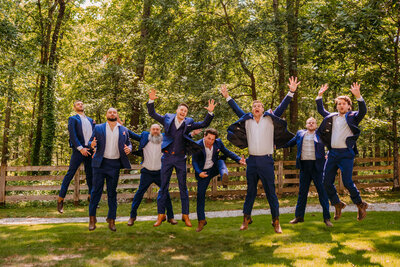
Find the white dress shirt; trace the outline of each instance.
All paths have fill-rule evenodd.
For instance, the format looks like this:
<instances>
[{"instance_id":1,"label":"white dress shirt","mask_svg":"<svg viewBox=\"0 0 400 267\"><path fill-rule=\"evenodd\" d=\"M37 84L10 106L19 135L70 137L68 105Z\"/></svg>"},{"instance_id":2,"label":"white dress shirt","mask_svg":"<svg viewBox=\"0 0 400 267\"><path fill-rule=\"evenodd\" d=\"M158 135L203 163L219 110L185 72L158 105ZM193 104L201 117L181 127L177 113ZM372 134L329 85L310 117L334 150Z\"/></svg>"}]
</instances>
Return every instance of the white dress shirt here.
<instances>
[{"instance_id":1,"label":"white dress shirt","mask_svg":"<svg viewBox=\"0 0 400 267\"><path fill-rule=\"evenodd\" d=\"M78 114L81 120L83 136L84 136L84 145L87 146L90 138L91 138L92 134L92 126L90 122L86 116L84 115ZM79 146L76 148L80 151L83 147L84 146Z\"/></svg>"},{"instance_id":2,"label":"white dress shirt","mask_svg":"<svg viewBox=\"0 0 400 267\"><path fill-rule=\"evenodd\" d=\"M106 142L104 154L104 158L111 159L119 159L120 155L118 146L119 136L119 128L120 124L118 122L112 131L111 128L108 122L106 122Z\"/></svg>"},{"instance_id":3,"label":"white dress shirt","mask_svg":"<svg viewBox=\"0 0 400 267\"><path fill-rule=\"evenodd\" d=\"M245 125L248 147L249 154L255 156L263 156L269 154L273 154L273 148L274 126L271 117L267 116L261 116L259 123L254 119L250 119L246 120Z\"/></svg>"},{"instance_id":4,"label":"white dress shirt","mask_svg":"<svg viewBox=\"0 0 400 267\"><path fill-rule=\"evenodd\" d=\"M208 147L204 145L205 146L206 158L203 170L209 169L213 167L214 163L212 160L213 150L213 145L210 150ZM203 141L204 143L204 140Z\"/></svg>"},{"instance_id":5,"label":"white dress shirt","mask_svg":"<svg viewBox=\"0 0 400 267\"><path fill-rule=\"evenodd\" d=\"M310 133L307 131L304 136L303 139L301 155L301 160L316 160L315 153L315 143L314 145L315 131L314 133Z\"/></svg>"},{"instance_id":6,"label":"white dress shirt","mask_svg":"<svg viewBox=\"0 0 400 267\"><path fill-rule=\"evenodd\" d=\"M161 158L163 154L162 153L161 149L162 141L158 144L149 141L143 149L143 155L144 159L141 166L151 171L157 171L161 169Z\"/></svg>"},{"instance_id":7,"label":"white dress shirt","mask_svg":"<svg viewBox=\"0 0 400 267\"><path fill-rule=\"evenodd\" d=\"M174 121L176 129L179 129L182 124L184 121L183 119L180 123L177 117L176 115Z\"/></svg>"},{"instance_id":8,"label":"white dress shirt","mask_svg":"<svg viewBox=\"0 0 400 267\"><path fill-rule=\"evenodd\" d=\"M347 123L346 119L344 115L342 116L338 115L333 117L332 133L331 142L331 147L334 148L347 148L346 141L347 137L352 136L353 134Z\"/></svg>"}]
</instances>

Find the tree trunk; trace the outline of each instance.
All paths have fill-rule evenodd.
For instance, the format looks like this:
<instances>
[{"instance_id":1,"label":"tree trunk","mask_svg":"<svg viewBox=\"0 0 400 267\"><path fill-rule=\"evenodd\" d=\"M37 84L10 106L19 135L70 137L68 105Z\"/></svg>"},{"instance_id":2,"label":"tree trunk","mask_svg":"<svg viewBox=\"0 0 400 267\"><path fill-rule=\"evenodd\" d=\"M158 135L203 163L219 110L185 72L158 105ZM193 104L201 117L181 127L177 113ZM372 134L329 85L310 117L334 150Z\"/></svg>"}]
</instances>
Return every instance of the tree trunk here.
<instances>
[{"instance_id":1,"label":"tree trunk","mask_svg":"<svg viewBox=\"0 0 400 267\"><path fill-rule=\"evenodd\" d=\"M51 46L48 65L49 67L49 71L47 75L47 83L46 92L44 100L45 109L44 110L44 120L45 124L43 138L43 150L42 165L51 165L52 159L52 155L54 144L54 140L56 127L55 118L55 78L57 70L57 46L60 34L60 31L62 24L65 12L65 4L64 0L57 0L59 7L58 14L54 30L52 37Z\"/></svg>"},{"instance_id":2,"label":"tree trunk","mask_svg":"<svg viewBox=\"0 0 400 267\"><path fill-rule=\"evenodd\" d=\"M287 16L286 16L288 28L287 40L288 44L288 66L289 76L297 77L298 75L297 61L298 53L298 20L299 0L287 0ZM289 128L294 132L298 127L298 93L296 93L293 98L290 104L290 121Z\"/></svg>"},{"instance_id":3,"label":"tree trunk","mask_svg":"<svg viewBox=\"0 0 400 267\"><path fill-rule=\"evenodd\" d=\"M399 163L399 156L398 141L397 118L397 105L398 105L397 101L393 101L392 125L393 141L393 162L394 166L393 177L393 191L400 191ZM396 40L394 44L395 67L394 84L393 89L395 93L400 89L399 82L399 59L398 50L400 34L400 17L397 22L398 27L397 32ZM395 97L395 94L392 95Z\"/></svg>"},{"instance_id":4,"label":"tree trunk","mask_svg":"<svg viewBox=\"0 0 400 267\"><path fill-rule=\"evenodd\" d=\"M2 151L1 166L6 166L9 158L9 152L8 145L9 139L10 125L11 117L12 97L14 89L14 74L15 60L13 60L10 65L8 84L8 87L6 93L7 100L5 109L4 120L3 140Z\"/></svg>"},{"instance_id":5,"label":"tree trunk","mask_svg":"<svg viewBox=\"0 0 400 267\"><path fill-rule=\"evenodd\" d=\"M42 141L43 116L44 110L44 94L46 79L47 67L49 52L51 34L51 30L53 21L53 15L56 8L56 3L55 1L49 9L47 17L44 24L43 22L44 20L41 13L41 4L40 0L38 0L38 11L40 20L41 36L41 61L40 59L41 72L39 82L39 96L37 112L37 120L35 129L34 140L34 147L32 153L32 165L39 165L40 157L40 153Z\"/></svg>"}]
</instances>

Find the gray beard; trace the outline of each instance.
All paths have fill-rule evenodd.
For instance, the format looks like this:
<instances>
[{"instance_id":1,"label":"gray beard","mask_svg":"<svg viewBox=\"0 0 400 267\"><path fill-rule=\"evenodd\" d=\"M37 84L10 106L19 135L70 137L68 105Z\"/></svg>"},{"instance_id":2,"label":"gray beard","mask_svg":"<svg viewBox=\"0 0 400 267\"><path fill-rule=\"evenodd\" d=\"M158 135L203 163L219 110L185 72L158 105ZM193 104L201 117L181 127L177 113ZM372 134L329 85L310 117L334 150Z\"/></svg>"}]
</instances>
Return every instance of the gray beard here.
<instances>
[{"instance_id":1,"label":"gray beard","mask_svg":"<svg viewBox=\"0 0 400 267\"><path fill-rule=\"evenodd\" d=\"M150 134L148 139L149 141L150 142L155 144L159 144L163 141L163 137L162 135L154 136Z\"/></svg>"}]
</instances>

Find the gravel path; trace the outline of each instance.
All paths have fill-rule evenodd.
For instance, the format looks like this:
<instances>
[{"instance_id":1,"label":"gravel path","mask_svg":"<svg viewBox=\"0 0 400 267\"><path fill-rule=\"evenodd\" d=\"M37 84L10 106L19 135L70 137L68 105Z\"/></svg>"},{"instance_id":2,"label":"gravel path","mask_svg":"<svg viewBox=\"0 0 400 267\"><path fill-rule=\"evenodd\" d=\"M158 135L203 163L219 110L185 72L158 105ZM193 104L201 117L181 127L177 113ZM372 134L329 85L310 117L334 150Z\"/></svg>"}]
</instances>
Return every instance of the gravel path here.
<instances>
[{"instance_id":1,"label":"gravel path","mask_svg":"<svg viewBox=\"0 0 400 267\"><path fill-rule=\"evenodd\" d=\"M90 219L87 217L77 217L73 218L8 218L0 219L0 225L21 225L44 224L73 223L87 223ZM379 203L369 204L368 211L400 211L400 202L393 203ZM212 218L239 217L243 216L242 210L229 210L225 211L218 211L206 212L206 218ZM320 205L308 205L305 212L322 212ZM270 215L270 209L256 209L258 210L253 210L252 215ZM155 221L158 216L138 216L136 221ZM280 208L280 214L286 214L290 213L294 214L295 207L284 207ZM356 212L358 208L354 205L348 205L342 212ZM128 221L129 217L125 216L126 217L117 217L116 221L123 222ZM197 219L197 213L190 213L190 219ZM106 221L106 217L98 217L97 220L101 223ZM175 214L175 218L181 218L181 214ZM331 207L331 212L333 212L335 208Z\"/></svg>"}]
</instances>

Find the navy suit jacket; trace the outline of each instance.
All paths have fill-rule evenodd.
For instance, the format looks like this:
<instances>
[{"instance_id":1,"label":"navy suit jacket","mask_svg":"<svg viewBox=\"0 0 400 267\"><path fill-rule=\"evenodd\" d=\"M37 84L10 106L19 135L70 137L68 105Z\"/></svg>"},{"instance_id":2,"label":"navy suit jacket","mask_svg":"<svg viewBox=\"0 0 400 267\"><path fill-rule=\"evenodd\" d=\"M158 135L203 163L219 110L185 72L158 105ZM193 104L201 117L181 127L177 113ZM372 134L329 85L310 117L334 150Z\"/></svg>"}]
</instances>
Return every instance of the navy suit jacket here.
<instances>
[{"instance_id":1,"label":"navy suit jacket","mask_svg":"<svg viewBox=\"0 0 400 267\"><path fill-rule=\"evenodd\" d=\"M97 143L97 148L92 160L92 167L99 168L101 165L104 155L105 148L106 142L106 123L95 126L92 136L89 142L89 147L94 137L96 137ZM121 125L117 126L119 131L119 135L118 146L122 168L131 169L131 166L128 158L124 150L124 145L126 145L132 149L132 147L129 138L129 133L127 128Z\"/></svg>"},{"instance_id":2,"label":"navy suit jacket","mask_svg":"<svg viewBox=\"0 0 400 267\"><path fill-rule=\"evenodd\" d=\"M367 113L367 109L365 101L358 101L359 111L350 111L345 114L346 121L350 129L354 135L350 136L346 139L346 143L347 147L353 149L356 155L358 153L356 145L356 142L361 132L358 126L361 121ZM317 106L318 111L324 118L322 122L317 130L317 133L320 137L322 142L327 146L330 151L331 147L331 142L333 121L333 117L338 115L338 112L330 113L324 109L322 98L316 100Z\"/></svg>"},{"instance_id":3,"label":"navy suit jacket","mask_svg":"<svg viewBox=\"0 0 400 267\"><path fill-rule=\"evenodd\" d=\"M297 145L296 166L299 170L301 167L301 160L302 146L304 137L307 132L307 130L303 129L305 130L299 130L296 135L296 136L291 139L284 147L291 147ZM316 160L318 169L321 170L323 169L325 161L325 155L324 144L320 141L320 137L316 134L314 139L315 155Z\"/></svg>"},{"instance_id":4,"label":"navy suit jacket","mask_svg":"<svg viewBox=\"0 0 400 267\"><path fill-rule=\"evenodd\" d=\"M274 144L277 149L282 147L290 140L294 137L294 134L287 130L287 125L286 121L280 118L288 106L292 98L287 95L283 100L281 104L272 112L272 110L266 111L263 116L270 116L273 122L274 128ZM228 103L234 111L239 118L240 119L228 127L228 132L227 139L234 145L242 149L248 147L245 125L246 120L253 119L253 113L245 113L237 104L233 99L229 99Z\"/></svg>"},{"instance_id":5,"label":"navy suit jacket","mask_svg":"<svg viewBox=\"0 0 400 267\"><path fill-rule=\"evenodd\" d=\"M230 157L233 160L237 162L241 161L241 157L237 155L233 152L227 149L224 145L220 138L216 139L213 145L213 151L212 160L215 167L218 163L219 158L220 160L219 153L222 152L226 157ZM204 166L206 159L205 145L204 144L203 139L201 139L196 142L202 149L202 150L192 155L192 158L193 166L197 174L203 172Z\"/></svg>"},{"instance_id":6,"label":"navy suit jacket","mask_svg":"<svg viewBox=\"0 0 400 267\"><path fill-rule=\"evenodd\" d=\"M70 146L74 149L76 149L80 146L85 147L85 142L82 128L82 124L80 116L77 113L76 115L69 117L68 121L69 141ZM92 128L93 131L95 126L93 119L92 119L88 117L87 118L91 124Z\"/></svg>"},{"instance_id":7,"label":"navy suit jacket","mask_svg":"<svg viewBox=\"0 0 400 267\"><path fill-rule=\"evenodd\" d=\"M204 121L199 122L195 122L191 117L186 117L183 122L184 132L183 136L184 140L185 152L189 155L197 152L201 150L201 148L188 134L193 130L208 127L212 120L215 115L210 115L208 111ZM165 134L163 140L162 146L162 150L169 146L174 140L173 136L170 134L170 130L171 124L175 121L176 114L167 113L163 116L156 112L154 106L154 102L152 103L147 103L148 112L151 117L163 125L165 130Z\"/></svg>"}]
</instances>

